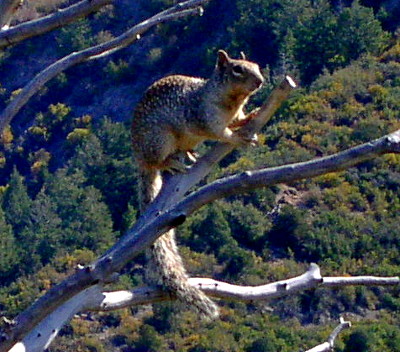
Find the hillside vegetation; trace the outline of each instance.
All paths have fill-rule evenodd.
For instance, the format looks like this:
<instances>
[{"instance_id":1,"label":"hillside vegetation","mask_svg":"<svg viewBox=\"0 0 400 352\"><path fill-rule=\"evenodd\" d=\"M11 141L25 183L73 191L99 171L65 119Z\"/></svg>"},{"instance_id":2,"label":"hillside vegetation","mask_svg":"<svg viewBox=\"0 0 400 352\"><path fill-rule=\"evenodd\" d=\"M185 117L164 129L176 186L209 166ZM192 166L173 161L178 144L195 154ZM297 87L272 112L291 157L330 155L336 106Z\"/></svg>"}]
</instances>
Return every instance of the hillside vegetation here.
<instances>
[{"instance_id":1,"label":"hillside vegetation","mask_svg":"<svg viewBox=\"0 0 400 352\"><path fill-rule=\"evenodd\" d=\"M217 49L223 48L236 57L242 49L249 58L262 66L268 82L252 101L252 106L260 103L274 84L287 72L299 79L301 86L282 107L260 136L261 146L235 151L223 161L208 180L245 170L306 160L333 153L378 137L400 128L400 5L398 1L282 0L211 0L203 16L162 25L132 46L106 58L79 65L58 76L29 102L0 139L0 316L12 317L25 308L38 296L73 270L76 265L88 263L114 243L135 220L137 213L137 169L131 154L129 128L132 110L147 85L166 74L177 73L206 77L212 71ZM310 262L319 263L324 275L400 275L400 156L390 154L345 171L229 198L202 208L178 230L178 239L190 273L240 284L254 285L287 278L303 272ZM62 332L50 351L199 352L286 352L309 348L325 340L340 315L344 314L354 325L338 343L338 352L400 352L400 298L398 289L349 287L335 290L318 289L276 301L246 305L241 303L221 302L222 320L199 325L196 315L172 303L76 317ZM15 46L0 53L0 109L4 107L37 72L64 55L117 35L130 25L174 3L170 0L120 1L116 5L64 28ZM130 288L144 283L144 255L128 268L114 288ZM18 19L23 20L46 13L59 2L31 2Z\"/></svg>"}]
</instances>

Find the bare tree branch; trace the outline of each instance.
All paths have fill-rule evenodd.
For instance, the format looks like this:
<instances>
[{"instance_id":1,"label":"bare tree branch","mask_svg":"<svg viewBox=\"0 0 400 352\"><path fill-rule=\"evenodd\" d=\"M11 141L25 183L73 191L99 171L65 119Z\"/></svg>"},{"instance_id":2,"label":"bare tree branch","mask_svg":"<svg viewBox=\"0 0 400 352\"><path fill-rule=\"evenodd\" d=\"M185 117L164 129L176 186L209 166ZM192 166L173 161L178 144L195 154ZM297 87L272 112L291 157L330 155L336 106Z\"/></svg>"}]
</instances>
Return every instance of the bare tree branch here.
<instances>
[{"instance_id":1,"label":"bare tree branch","mask_svg":"<svg viewBox=\"0 0 400 352\"><path fill-rule=\"evenodd\" d=\"M42 352L47 348L58 334L63 325L64 325L73 318L73 316L83 310L91 301L96 300L99 305L102 299L101 287L98 284L81 292L56 309L41 322L21 341L16 343L8 352Z\"/></svg>"},{"instance_id":2,"label":"bare tree branch","mask_svg":"<svg viewBox=\"0 0 400 352\"><path fill-rule=\"evenodd\" d=\"M340 287L360 285L365 286L400 286L400 277L382 277L368 276L346 277L321 277L320 269L317 264L312 263L304 274L293 278L258 286L245 286L235 285L213 279L205 278L189 278L191 285L196 286L202 290L207 294L216 298L246 302L261 301L269 300L288 296L304 290L327 287L332 287L331 282L335 282L334 287ZM99 304L97 304L98 300L93 300L93 305L85 307L87 310L104 311L110 311L127 307L147 304L176 299L170 294L155 287L142 287L129 291L103 292L104 300Z\"/></svg>"},{"instance_id":3,"label":"bare tree branch","mask_svg":"<svg viewBox=\"0 0 400 352\"><path fill-rule=\"evenodd\" d=\"M27 102L36 93L50 80L67 69L77 64L93 59L109 55L116 51L126 47L139 39L142 34L156 25L162 23L190 15L198 14L202 14L202 9L200 5L205 3L209 0L189 0L178 4L169 9L158 14L136 25L121 35L109 41L83 50L78 52L74 52L59 60L52 64L36 75L6 107L0 116L0 135L4 129Z\"/></svg>"},{"instance_id":4,"label":"bare tree branch","mask_svg":"<svg viewBox=\"0 0 400 352\"><path fill-rule=\"evenodd\" d=\"M345 170L366 160L372 159L383 154L392 153L400 153L400 130L399 130L373 141L366 143L326 157L323 157L309 161L252 171L247 171L240 174L220 179L203 187L199 190L185 198L176 208L184 209L190 214L196 209L205 204L224 197L228 195L243 193L262 187L272 186L281 183L289 183L297 180L315 177L323 174Z\"/></svg>"},{"instance_id":5,"label":"bare tree branch","mask_svg":"<svg viewBox=\"0 0 400 352\"><path fill-rule=\"evenodd\" d=\"M40 18L17 25L0 32L0 50L20 42L26 39L34 37L64 26L83 17L84 17L93 12L95 12L106 5L111 4L114 0L83 0L66 8L57 10L56 12ZM19 2L22 0L13 0L13 2ZM0 27L1 25L1 15L0 17Z\"/></svg>"},{"instance_id":6,"label":"bare tree branch","mask_svg":"<svg viewBox=\"0 0 400 352\"><path fill-rule=\"evenodd\" d=\"M331 334L328 339L328 341L331 345L332 347L334 346L334 342L337 337L343 330L351 327L351 322L345 321L343 317L340 317L340 325L337 326Z\"/></svg>"},{"instance_id":7,"label":"bare tree branch","mask_svg":"<svg viewBox=\"0 0 400 352\"><path fill-rule=\"evenodd\" d=\"M75 314L89 310L96 311L110 311L127 307L153 303L175 299L176 298L156 287L142 287L128 291L102 292L102 285L96 285L81 292L63 304L42 321L20 342L15 345L9 352L39 352L48 347L65 323L69 321ZM391 285L398 286L400 282L399 277L382 278L378 277L322 277L319 268L316 264L311 264L305 273L297 277L259 286L244 286L234 285L212 279L202 278L191 278L189 283L200 288L207 294L217 298L249 302L260 301L287 296L308 289L328 286L325 282L332 281L338 282L338 286L363 285L367 286L376 285ZM327 342L316 347L325 346L333 347L334 341L345 325L339 325L330 336ZM330 351L322 349L317 350L313 349L309 351Z\"/></svg>"},{"instance_id":8,"label":"bare tree branch","mask_svg":"<svg viewBox=\"0 0 400 352\"><path fill-rule=\"evenodd\" d=\"M2 30L7 30L17 9L22 5L23 1L24 0L2 0L0 3L0 36Z\"/></svg>"},{"instance_id":9,"label":"bare tree branch","mask_svg":"<svg viewBox=\"0 0 400 352\"><path fill-rule=\"evenodd\" d=\"M345 322L343 318L340 318L340 323L334 330L329 337L327 342L326 342L304 352L328 352L333 350L335 341L338 336L342 331L351 327L351 322L346 321Z\"/></svg>"}]
</instances>

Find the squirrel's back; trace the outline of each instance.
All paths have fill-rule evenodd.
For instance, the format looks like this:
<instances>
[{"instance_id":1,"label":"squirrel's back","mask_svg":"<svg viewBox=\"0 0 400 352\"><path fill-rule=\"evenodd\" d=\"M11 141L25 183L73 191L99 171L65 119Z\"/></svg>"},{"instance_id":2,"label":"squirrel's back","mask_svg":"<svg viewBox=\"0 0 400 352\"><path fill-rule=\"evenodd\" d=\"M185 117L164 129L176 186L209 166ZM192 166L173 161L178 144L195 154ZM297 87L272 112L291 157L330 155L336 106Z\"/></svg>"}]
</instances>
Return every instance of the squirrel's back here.
<instances>
[{"instance_id":1,"label":"squirrel's back","mask_svg":"<svg viewBox=\"0 0 400 352\"><path fill-rule=\"evenodd\" d=\"M151 85L146 91L140 102L138 104L134 112L135 117L134 122L138 118L140 119L149 115L152 114L159 109L167 109L169 116L173 117L173 114L178 108L191 103L191 99L196 97L199 90L203 87L206 82L205 79L181 75L170 75L162 78Z\"/></svg>"},{"instance_id":2,"label":"squirrel's back","mask_svg":"<svg viewBox=\"0 0 400 352\"><path fill-rule=\"evenodd\" d=\"M134 119L132 124L132 128L148 128L148 124L159 123L163 125L170 125L177 126L184 125L187 117L195 114L201 98L199 92L205 84L207 80L181 75L172 75L163 78L152 84L146 91L141 100L136 107L134 113Z\"/></svg>"},{"instance_id":3,"label":"squirrel's back","mask_svg":"<svg viewBox=\"0 0 400 352\"><path fill-rule=\"evenodd\" d=\"M149 165L154 165L158 170L163 168L157 161L165 158L169 155L178 151L193 149L197 144L205 139L204 137L200 138L191 132L191 124L194 121L193 116L197 116L200 112L201 92L207 81L204 79L180 75L171 75L158 80L149 87L135 109L134 114L134 118L131 126L132 132L132 142L133 148L137 161L145 167ZM159 149L162 145L163 150Z\"/></svg>"}]
</instances>

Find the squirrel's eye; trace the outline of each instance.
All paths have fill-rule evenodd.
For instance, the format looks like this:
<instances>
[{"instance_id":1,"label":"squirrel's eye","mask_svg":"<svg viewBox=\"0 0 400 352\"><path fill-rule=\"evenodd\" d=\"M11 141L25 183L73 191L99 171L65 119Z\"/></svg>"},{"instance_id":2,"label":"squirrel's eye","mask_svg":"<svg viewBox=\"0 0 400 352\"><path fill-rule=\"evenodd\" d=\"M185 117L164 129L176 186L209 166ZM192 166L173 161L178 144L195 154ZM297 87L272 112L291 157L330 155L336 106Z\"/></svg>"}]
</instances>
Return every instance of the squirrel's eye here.
<instances>
[{"instance_id":1,"label":"squirrel's eye","mask_svg":"<svg viewBox=\"0 0 400 352\"><path fill-rule=\"evenodd\" d=\"M235 75L239 75L243 74L244 70L243 72L243 67L239 65L234 65L236 66L233 66L232 70Z\"/></svg>"}]
</instances>

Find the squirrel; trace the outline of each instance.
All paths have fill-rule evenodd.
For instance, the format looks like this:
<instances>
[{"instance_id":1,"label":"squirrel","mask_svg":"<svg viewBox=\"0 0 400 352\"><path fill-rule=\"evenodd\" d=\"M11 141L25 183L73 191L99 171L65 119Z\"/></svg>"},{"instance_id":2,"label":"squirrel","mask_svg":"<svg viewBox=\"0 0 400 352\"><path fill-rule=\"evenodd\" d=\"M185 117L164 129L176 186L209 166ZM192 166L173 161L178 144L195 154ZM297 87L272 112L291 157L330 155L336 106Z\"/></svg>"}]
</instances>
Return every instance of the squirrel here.
<instances>
[{"instance_id":1,"label":"squirrel","mask_svg":"<svg viewBox=\"0 0 400 352\"><path fill-rule=\"evenodd\" d=\"M193 162L197 161L193 150L198 144L206 140L213 140L230 143L236 145L255 144L257 137L240 135L235 129L247 123L252 116L246 116L243 109L250 96L260 88L264 81L258 64L247 61L243 53L241 59L231 59L225 51L219 50L215 69L208 80L189 76L175 75L165 77L152 84L147 90L135 109L131 129L133 153L138 165L141 197L140 202L140 213L155 198L162 186L162 171L173 173L186 171L187 167L182 159L183 155ZM190 285L188 281L188 276L177 248L174 230L170 230L155 241L150 250L150 256L157 275L157 283L187 305L196 309L202 317L212 319L219 316L217 305L199 289Z\"/></svg>"}]
</instances>

